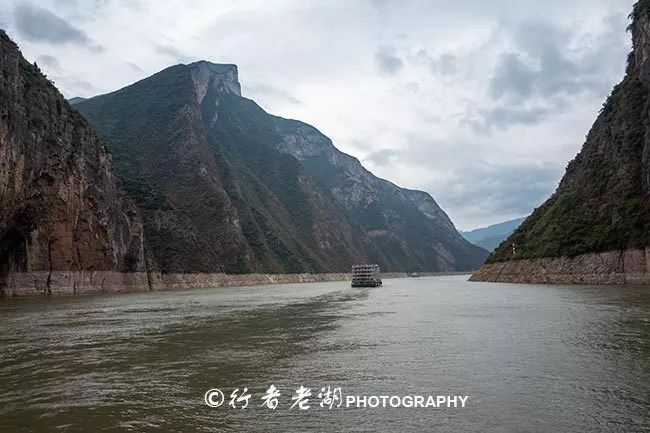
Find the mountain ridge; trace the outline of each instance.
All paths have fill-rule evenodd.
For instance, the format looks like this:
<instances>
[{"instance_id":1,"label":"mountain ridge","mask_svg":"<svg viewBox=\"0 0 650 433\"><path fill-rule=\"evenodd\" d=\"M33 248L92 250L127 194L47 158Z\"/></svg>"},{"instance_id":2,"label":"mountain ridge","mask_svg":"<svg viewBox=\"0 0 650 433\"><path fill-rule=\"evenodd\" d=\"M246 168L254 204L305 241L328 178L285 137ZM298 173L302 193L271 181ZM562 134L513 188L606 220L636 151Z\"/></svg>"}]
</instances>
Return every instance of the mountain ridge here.
<instances>
[{"instance_id":1,"label":"mountain ridge","mask_svg":"<svg viewBox=\"0 0 650 433\"><path fill-rule=\"evenodd\" d=\"M157 262L164 270L206 272L217 266L227 272L274 271L311 272L347 269L352 261L373 261L392 271L448 271L476 269L487 253L465 242L456 232L450 220L427 193L404 190L371 174L355 158L338 151L327 137L305 123L268 114L252 100L242 97L236 66L200 61L195 63L174 65L127 87L77 103L75 107L87 117L108 143L125 184L144 214L145 228L158 254ZM198 183L213 191L217 203L201 205L199 211L220 207L230 220L222 214L222 229L211 235L216 243L225 232L232 248L227 256L214 254L197 266L192 264L197 258L191 251L209 225L192 223L192 209L197 210L196 204L211 197L198 197L188 187ZM371 191L359 185L356 175L382 188L379 198L406 206L406 211L392 209L395 215L384 215L376 201L362 203L361 197ZM305 161L291 144L296 139L321 150L326 147L332 160L326 163L318 151ZM185 245L185 253L164 252L163 237L154 227L165 226L173 244ZM311 143L294 133L299 128L309 128ZM208 179L187 180L188 174L203 171ZM155 167L166 154L171 155L164 170ZM174 189L179 180L187 185L180 197ZM187 160L191 154L197 156L192 163L178 165L175 160ZM345 185L331 185L341 174L345 175ZM189 231L190 242L183 242L178 232ZM166 203L174 209L153 209L160 203ZM426 216L419 208L428 210L431 216L438 215L439 221ZM181 155L175 147L182 143L187 147ZM230 227L241 216L243 227ZM233 257L241 258L240 264L227 261ZM425 236L413 233L420 226ZM393 218L396 223L391 226L386 218ZM192 203L182 200L193 195ZM176 125L175 132L168 129L171 124ZM178 229L184 223L188 230ZM340 164L348 168L343 173Z\"/></svg>"},{"instance_id":2,"label":"mountain ridge","mask_svg":"<svg viewBox=\"0 0 650 433\"><path fill-rule=\"evenodd\" d=\"M464 238L474 244L482 247L489 251L492 251L500 245L516 228L520 226L525 219L525 217L514 219L467 231L459 231Z\"/></svg>"},{"instance_id":3,"label":"mountain ridge","mask_svg":"<svg viewBox=\"0 0 650 433\"><path fill-rule=\"evenodd\" d=\"M619 282L650 283L650 159L650 30L650 0L640 0L634 5L629 28L632 35L632 51L628 57L625 76L608 97L589 132L580 152L569 164L559 186L549 199L532 213L511 236L492 253L485 267L473 276L472 280L538 282Z\"/></svg>"}]
</instances>

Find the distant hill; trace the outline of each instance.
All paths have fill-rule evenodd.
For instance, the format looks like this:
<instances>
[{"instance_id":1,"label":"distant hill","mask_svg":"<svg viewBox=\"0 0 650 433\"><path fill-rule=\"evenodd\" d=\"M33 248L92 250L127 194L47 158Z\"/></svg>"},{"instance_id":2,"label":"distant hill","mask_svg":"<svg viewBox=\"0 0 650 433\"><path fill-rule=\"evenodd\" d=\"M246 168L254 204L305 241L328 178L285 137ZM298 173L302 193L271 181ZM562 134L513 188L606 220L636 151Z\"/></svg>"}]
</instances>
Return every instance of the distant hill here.
<instances>
[{"instance_id":1,"label":"distant hill","mask_svg":"<svg viewBox=\"0 0 650 433\"><path fill-rule=\"evenodd\" d=\"M86 100L86 98L80 97L73 97L69 99L68 98L68 102L73 105L74 105L78 103Z\"/></svg>"},{"instance_id":2,"label":"distant hill","mask_svg":"<svg viewBox=\"0 0 650 433\"><path fill-rule=\"evenodd\" d=\"M465 232L460 231L461 235L468 241L489 251L493 251L495 249L511 234L518 228L525 219L524 217L512 220Z\"/></svg>"}]
</instances>

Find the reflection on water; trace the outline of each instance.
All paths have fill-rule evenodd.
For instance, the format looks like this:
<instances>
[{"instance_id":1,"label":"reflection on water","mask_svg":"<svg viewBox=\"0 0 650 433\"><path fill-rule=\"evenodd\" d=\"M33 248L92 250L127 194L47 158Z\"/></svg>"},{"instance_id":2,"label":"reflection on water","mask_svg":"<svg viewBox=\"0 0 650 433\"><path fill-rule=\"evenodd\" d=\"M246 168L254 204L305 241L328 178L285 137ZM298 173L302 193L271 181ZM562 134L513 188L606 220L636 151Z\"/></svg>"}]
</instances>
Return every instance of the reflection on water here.
<instances>
[{"instance_id":1,"label":"reflection on water","mask_svg":"<svg viewBox=\"0 0 650 433\"><path fill-rule=\"evenodd\" d=\"M542 286L468 283L463 276L388 280L382 288L350 289L347 283L320 283L136 294L7 300L0 302L0 432L8 431L260 431L398 431L449 430L484 432L611 431L650 431L650 288L630 287ZM469 395L467 409L321 409L315 399L309 411L288 410L294 392L301 384L311 388L314 395L324 386L341 387L344 394L375 395ZM216 386L228 396L233 389L247 387L252 396L248 409L210 408L203 403L204 392ZM280 406L274 411L260 407L260 398L271 383L281 389Z\"/></svg>"}]
</instances>

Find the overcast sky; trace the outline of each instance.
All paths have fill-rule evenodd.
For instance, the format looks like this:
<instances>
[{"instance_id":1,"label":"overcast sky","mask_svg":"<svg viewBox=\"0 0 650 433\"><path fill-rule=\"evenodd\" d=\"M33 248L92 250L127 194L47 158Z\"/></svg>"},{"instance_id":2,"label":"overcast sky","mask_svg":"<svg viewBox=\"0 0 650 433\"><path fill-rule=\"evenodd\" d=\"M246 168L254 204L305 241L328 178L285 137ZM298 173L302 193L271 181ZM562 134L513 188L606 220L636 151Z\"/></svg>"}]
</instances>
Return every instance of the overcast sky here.
<instances>
[{"instance_id":1,"label":"overcast sky","mask_svg":"<svg viewBox=\"0 0 650 433\"><path fill-rule=\"evenodd\" d=\"M359 158L369 170L404 187L429 191L460 229L469 229L529 214L554 191L568 161L575 156L611 87L622 78L630 41L625 29L634 0L278 0L196 1L166 0L42 0L29 2L0 0L0 27L7 30L29 60L36 61L67 97L96 95L120 88L173 64L201 59L238 65L243 94L259 102L268 112L309 122L331 138L338 148Z\"/></svg>"}]
</instances>

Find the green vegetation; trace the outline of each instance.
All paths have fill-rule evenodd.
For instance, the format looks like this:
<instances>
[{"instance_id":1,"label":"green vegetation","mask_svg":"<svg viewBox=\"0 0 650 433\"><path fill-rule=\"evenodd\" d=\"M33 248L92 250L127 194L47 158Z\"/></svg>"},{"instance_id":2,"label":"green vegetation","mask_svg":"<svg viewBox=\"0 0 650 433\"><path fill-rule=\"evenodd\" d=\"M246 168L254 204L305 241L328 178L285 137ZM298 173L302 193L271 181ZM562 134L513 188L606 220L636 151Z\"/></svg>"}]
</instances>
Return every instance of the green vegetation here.
<instances>
[{"instance_id":1,"label":"green vegetation","mask_svg":"<svg viewBox=\"0 0 650 433\"><path fill-rule=\"evenodd\" d=\"M306 150L309 156L303 157L302 145L297 145L305 169L326 191L335 191L348 216L366 232L371 232L371 240L383 256L378 260L394 269L404 269L412 272L454 268L471 270L481 264L487 252L464 241L445 218L428 218L421 212L416 203L420 200L432 199L426 194L413 200L406 197L411 193L365 171L358 160L337 151L332 145L329 139L310 126L298 121L276 118L276 126L286 135L299 137L307 134L310 143L305 145L309 147L319 143L323 151ZM331 156L340 160L338 166L332 163ZM346 172L348 167L357 172L353 174Z\"/></svg>"},{"instance_id":2,"label":"green vegetation","mask_svg":"<svg viewBox=\"0 0 650 433\"><path fill-rule=\"evenodd\" d=\"M322 185L324 185L328 190L332 188L344 186L343 185L345 181L343 176L341 176L340 170L328 161L326 157L320 156L309 156L303 161L303 165L306 171L316 178L320 180Z\"/></svg>"},{"instance_id":3,"label":"green vegetation","mask_svg":"<svg viewBox=\"0 0 650 433\"><path fill-rule=\"evenodd\" d=\"M162 187L153 167L161 162L169 154L164 148L170 146L173 138L168 131L170 121L176 117L178 112L194 95L187 69L179 65L168 68L155 75L156 79L143 80L116 92L78 102L75 106L95 126L111 153L120 178L125 188L138 205L147 209L169 209L170 205L161 191ZM146 170L138 161L149 160L150 170Z\"/></svg>"},{"instance_id":4,"label":"green vegetation","mask_svg":"<svg viewBox=\"0 0 650 433\"><path fill-rule=\"evenodd\" d=\"M316 272L319 268L318 259L314 257L314 249L303 243L313 238L314 215L312 211L313 203L299 180L305 177L301 164L294 158L274 149L280 138L276 132L270 116L252 101L232 94L219 94L219 103L215 104L216 92L210 90L203 99L202 110L203 119L212 119L217 109L218 124L208 129L217 161L228 181L224 185L230 196L236 199L234 203L238 209L245 237L261 259L270 252L274 259L285 272ZM278 212L273 212L277 208L283 208Z\"/></svg>"},{"instance_id":5,"label":"green vegetation","mask_svg":"<svg viewBox=\"0 0 650 433\"><path fill-rule=\"evenodd\" d=\"M318 222L329 215L321 210L318 195L300 163L294 158L274 149L280 138L275 130L273 119L252 101L210 87L198 107L191 75L191 66L177 65L117 92L79 102L75 105L95 126L107 143L125 189L144 213L148 244L153 250L163 271L210 271L223 270L230 273L242 273L255 271L278 272L317 272L332 269L332 261L348 266L348 245L340 244L341 254L334 257L321 251L315 238L314 227L326 225ZM241 243L240 234L245 238L245 244ZM236 218L238 227L231 222Z\"/></svg>"},{"instance_id":6,"label":"green vegetation","mask_svg":"<svg viewBox=\"0 0 650 433\"><path fill-rule=\"evenodd\" d=\"M386 265L384 269L422 271L475 268L481 260L483 251L463 241L456 232L425 216L403 191L388 182L377 180L363 188L374 189L378 199L363 207L350 210L333 198L332 189L358 195L357 180L349 177L323 155L308 158L302 162L293 156L279 151L278 146L284 139L278 130L309 127L303 123L272 117L252 101L226 91L219 81L210 83L199 105L197 101L192 76L221 81L233 66L224 66L221 72L210 69L213 75L206 78L204 64L175 66L119 91L78 102L74 105L88 118L106 141L126 190L137 203L143 215L147 242L162 270L166 272L318 272L347 270L352 262L370 260ZM375 240L367 235L366 230L378 230L381 236ZM323 136L323 149L331 147L331 142Z\"/></svg>"},{"instance_id":7,"label":"green vegetation","mask_svg":"<svg viewBox=\"0 0 650 433\"><path fill-rule=\"evenodd\" d=\"M633 62L632 68L622 83L614 88L589 134L581 152L568 166L566 173L556 193L527 219L518 230L498 247L487 261L491 262L518 259L565 256L574 256L585 253L624 249L644 248L650 245L650 202L647 179L650 168L646 159L649 106L647 90L638 77ZM511 244L516 243L516 255L512 254ZM642 7L646 7L650 2L644 1Z\"/></svg>"},{"instance_id":8,"label":"green vegetation","mask_svg":"<svg viewBox=\"0 0 650 433\"><path fill-rule=\"evenodd\" d=\"M646 19L650 16L650 0L640 0L633 6L633 10L629 17L631 19L631 23L628 27L628 31L629 31L634 35L636 32L636 25L639 20Z\"/></svg>"},{"instance_id":9,"label":"green vegetation","mask_svg":"<svg viewBox=\"0 0 650 433\"><path fill-rule=\"evenodd\" d=\"M123 179L123 188L139 207L152 210L168 210L172 208L163 194L154 186L156 182L152 176L142 174L139 176L125 176Z\"/></svg>"}]
</instances>

